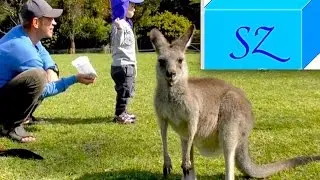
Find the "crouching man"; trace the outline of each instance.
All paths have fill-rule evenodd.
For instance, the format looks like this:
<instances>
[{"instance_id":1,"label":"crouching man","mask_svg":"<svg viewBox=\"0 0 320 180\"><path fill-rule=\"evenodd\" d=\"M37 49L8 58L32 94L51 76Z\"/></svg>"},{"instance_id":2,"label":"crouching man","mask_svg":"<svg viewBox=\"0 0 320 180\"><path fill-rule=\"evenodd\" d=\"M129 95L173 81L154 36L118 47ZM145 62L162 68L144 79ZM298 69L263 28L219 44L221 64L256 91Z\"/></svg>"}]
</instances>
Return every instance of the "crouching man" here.
<instances>
[{"instance_id":1,"label":"crouching man","mask_svg":"<svg viewBox=\"0 0 320 180\"><path fill-rule=\"evenodd\" d=\"M0 39L0 124L2 125L1 134L7 136L12 139L21 142L30 142L36 140L24 128L22 124L29 119L31 114L35 109L40 101L47 97L53 96L65 91L69 87L75 83L79 83L87 85L94 82L95 78L90 75L78 74L58 79L58 72L57 67L46 49L42 45L40 41L43 38L51 38L53 34L54 25L56 25L54 18L59 17L63 11L62 9L54 9L44 0L29 0L22 6L21 16L23 20L22 25L18 25L10 30L7 34Z\"/></svg>"}]
</instances>

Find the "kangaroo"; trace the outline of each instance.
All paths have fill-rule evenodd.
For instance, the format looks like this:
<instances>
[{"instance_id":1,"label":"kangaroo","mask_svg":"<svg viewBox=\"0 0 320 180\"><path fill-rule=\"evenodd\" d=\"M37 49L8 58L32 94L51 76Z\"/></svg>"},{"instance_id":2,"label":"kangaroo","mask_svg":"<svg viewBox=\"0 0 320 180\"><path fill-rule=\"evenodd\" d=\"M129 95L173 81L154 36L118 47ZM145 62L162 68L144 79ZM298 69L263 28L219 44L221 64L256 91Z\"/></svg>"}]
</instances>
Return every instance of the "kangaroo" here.
<instances>
[{"instance_id":1,"label":"kangaroo","mask_svg":"<svg viewBox=\"0 0 320 180\"><path fill-rule=\"evenodd\" d=\"M248 148L248 138L253 127L254 121L251 104L242 90L226 83L222 80L211 78L188 78L188 70L185 55L185 51L192 39L195 27L193 24L184 35L170 43L167 40L161 32L155 28L150 31L150 39L158 55L156 69L156 73L157 85L155 90L154 105L161 134L162 139L164 163L163 168L163 174L166 178L172 169L171 160L168 152L167 141L167 129L169 124L180 137L182 152L182 164L181 166L183 173L182 179L196 179L196 176L193 157L193 145L198 148L201 155L208 156L212 156L220 152L223 152L225 163L225 179L230 180L234 179L235 166L246 176L258 178L264 178L285 169L291 168L301 165L320 160L320 156L310 156L298 157L278 162L262 165L255 164L249 155Z\"/></svg>"}]
</instances>

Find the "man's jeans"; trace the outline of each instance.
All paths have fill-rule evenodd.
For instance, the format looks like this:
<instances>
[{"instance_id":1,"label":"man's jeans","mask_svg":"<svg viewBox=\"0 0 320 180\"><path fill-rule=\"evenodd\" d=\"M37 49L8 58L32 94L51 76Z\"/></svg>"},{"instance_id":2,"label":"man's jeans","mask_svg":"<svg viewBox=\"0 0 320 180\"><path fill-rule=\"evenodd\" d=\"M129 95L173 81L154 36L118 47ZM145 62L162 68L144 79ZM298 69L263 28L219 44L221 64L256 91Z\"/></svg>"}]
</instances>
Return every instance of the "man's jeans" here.
<instances>
[{"instance_id":1,"label":"man's jeans","mask_svg":"<svg viewBox=\"0 0 320 180\"><path fill-rule=\"evenodd\" d=\"M4 87L0 88L0 124L2 124L4 129L10 130L20 125L29 115L34 108L34 107L38 102L38 100L43 91L46 81L47 83L46 75L45 71L40 69L33 69L22 72L15 77L8 83Z\"/></svg>"},{"instance_id":2,"label":"man's jeans","mask_svg":"<svg viewBox=\"0 0 320 180\"><path fill-rule=\"evenodd\" d=\"M134 65L125 65L123 66L111 66L111 76L115 83L115 90L117 93L116 102L115 115L119 115L123 113L124 112L126 112L128 103L130 98L134 96L135 76L136 72L135 67Z\"/></svg>"}]
</instances>

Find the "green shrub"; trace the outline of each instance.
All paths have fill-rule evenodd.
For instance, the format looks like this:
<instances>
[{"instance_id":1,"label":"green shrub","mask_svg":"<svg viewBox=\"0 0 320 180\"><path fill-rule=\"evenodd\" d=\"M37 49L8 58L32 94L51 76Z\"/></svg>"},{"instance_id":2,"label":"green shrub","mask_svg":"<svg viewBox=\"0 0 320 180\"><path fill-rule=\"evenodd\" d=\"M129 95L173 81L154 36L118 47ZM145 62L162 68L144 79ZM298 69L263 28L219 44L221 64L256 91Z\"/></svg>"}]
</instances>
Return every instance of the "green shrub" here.
<instances>
[{"instance_id":1,"label":"green shrub","mask_svg":"<svg viewBox=\"0 0 320 180\"><path fill-rule=\"evenodd\" d=\"M191 26L191 22L185 17L181 15L177 14L173 14L170 12L166 11L162 13L157 13L157 14L151 17L143 17L139 22L137 25L138 38L140 37L147 36L149 35L149 31L154 27L160 30L165 36L169 41L179 37L181 35Z\"/></svg>"},{"instance_id":2,"label":"green shrub","mask_svg":"<svg viewBox=\"0 0 320 180\"><path fill-rule=\"evenodd\" d=\"M201 37L200 30L196 30L194 34L193 39L192 41L198 43L202 42L201 41Z\"/></svg>"},{"instance_id":3,"label":"green shrub","mask_svg":"<svg viewBox=\"0 0 320 180\"><path fill-rule=\"evenodd\" d=\"M111 24L106 24L104 20L100 18L96 18L88 17L84 16L86 17L81 18L80 22L81 26L81 29L83 33L83 37L86 39L95 39L99 41L108 41L109 36L107 35L110 33L111 29Z\"/></svg>"},{"instance_id":4,"label":"green shrub","mask_svg":"<svg viewBox=\"0 0 320 180\"><path fill-rule=\"evenodd\" d=\"M59 32L54 32L52 38L48 38L44 39L41 40L42 45L47 49L52 49L56 48L56 43L59 36Z\"/></svg>"}]
</instances>

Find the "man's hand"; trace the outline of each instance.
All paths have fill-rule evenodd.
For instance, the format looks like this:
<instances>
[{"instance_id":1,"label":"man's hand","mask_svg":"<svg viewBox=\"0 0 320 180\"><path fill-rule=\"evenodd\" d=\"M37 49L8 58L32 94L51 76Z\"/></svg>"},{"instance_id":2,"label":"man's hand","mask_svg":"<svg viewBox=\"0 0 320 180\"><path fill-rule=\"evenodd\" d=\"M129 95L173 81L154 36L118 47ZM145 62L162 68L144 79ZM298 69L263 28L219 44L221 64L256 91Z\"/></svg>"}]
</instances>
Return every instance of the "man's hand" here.
<instances>
[{"instance_id":1,"label":"man's hand","mask_svg":"<svg viewBox=\"0 0 320 180\"><path fill-rule=\"evenodd\" d=\"M48 82L53 82L59 80L57 73L50 69L49 68L46 72L47 74L47 78Z\"/></svg>"},{"instance_id":2,"label":"man's hand","mask_svg":"<svg viewBox=\"0 0 320 180\"><path fill-rule=\"evenodd\" d=\"M77 82L81 83L82 84L88 85L94 83L96 78L94 75L90 74L77 74L76 76Z\"/></svg>"}]
</instances>

